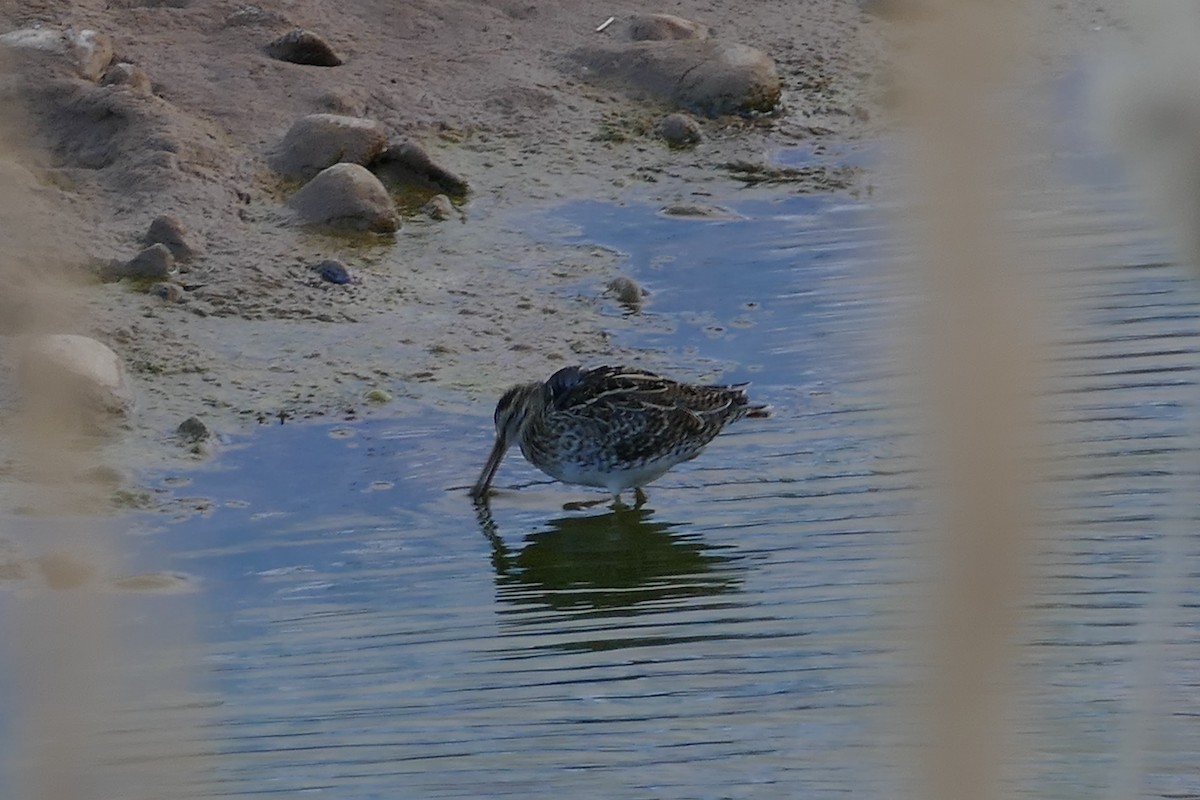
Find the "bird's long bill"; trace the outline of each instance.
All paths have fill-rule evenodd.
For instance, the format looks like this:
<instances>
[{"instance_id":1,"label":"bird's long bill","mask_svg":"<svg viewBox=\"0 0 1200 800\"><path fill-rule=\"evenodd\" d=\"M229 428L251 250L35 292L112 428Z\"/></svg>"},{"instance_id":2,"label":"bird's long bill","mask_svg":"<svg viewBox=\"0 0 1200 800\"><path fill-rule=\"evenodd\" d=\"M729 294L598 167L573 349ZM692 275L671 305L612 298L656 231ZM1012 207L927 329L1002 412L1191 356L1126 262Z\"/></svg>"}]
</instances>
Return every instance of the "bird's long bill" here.
<instances>
[{"instance_id":1,"label":"bird's long bill","mask_svg":"<svg viewBox=\"0 0 1200 800\"><path fill-rule=\"evenodd\" d=\"M478 480L472 488L470 493L472 497L479 498L485 496L508 448L508 443L503 436L498 434L494 445L490 453Z\"/></svg>"}]
</instances>

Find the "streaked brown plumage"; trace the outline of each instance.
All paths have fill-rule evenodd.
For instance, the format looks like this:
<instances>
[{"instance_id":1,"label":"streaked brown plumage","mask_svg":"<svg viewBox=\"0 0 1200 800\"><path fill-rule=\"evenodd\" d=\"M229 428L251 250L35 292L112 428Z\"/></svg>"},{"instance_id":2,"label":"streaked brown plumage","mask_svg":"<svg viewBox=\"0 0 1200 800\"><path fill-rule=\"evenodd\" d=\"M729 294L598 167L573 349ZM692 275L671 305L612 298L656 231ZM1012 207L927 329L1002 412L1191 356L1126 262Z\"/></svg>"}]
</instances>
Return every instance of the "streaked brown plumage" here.
<instances>
[{"instance_id":1,"label":"streaked brown plumage","mask_svg":"<svg viewBox=\"0 0 1200 800\"><path fill-rule=\"evenodd\" d=\"M607 488L618 501L621 491L646 485L679 463L696 457L725 426L742 417L769 417L768 406L751 405L742 386L708 386L680 383L643 370L616 366L588 369L576 366L561 369L544 382L531 382L512 387L500 398L494 417L497 434L495 444L471 495L484 497L507 449L515 442L527 460L547 474L566 483Z\"/></svg>"}]
</instances>

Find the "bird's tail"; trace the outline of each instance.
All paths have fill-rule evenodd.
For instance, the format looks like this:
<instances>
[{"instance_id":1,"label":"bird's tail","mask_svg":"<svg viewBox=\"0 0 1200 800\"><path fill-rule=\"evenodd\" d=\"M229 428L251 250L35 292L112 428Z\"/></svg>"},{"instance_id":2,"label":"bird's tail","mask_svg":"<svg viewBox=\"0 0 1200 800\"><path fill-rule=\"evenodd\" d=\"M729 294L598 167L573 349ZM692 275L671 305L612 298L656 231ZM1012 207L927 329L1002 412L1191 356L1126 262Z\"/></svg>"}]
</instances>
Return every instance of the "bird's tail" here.
<instances>
[{"instance_id":1,"label":"bird's tail","mask_svg":"<svg viewBox=\"0 0 1200 800\"><path fill-rule=\"evenodd\" d=\"M750 418L767 418L771 416L772 410L771 405L763 404L750 405L748 396L745 390L749 383L742 383L723 387L737 392L737 405L745 407L742 416Z\"/></svg>"},{"instance_id":2,"label":"bird's tail","mask_svg":"<svg viewBox=\"0 0 1200 800\"><path fill-rule=\"evenodd\" d=\"M772 409L770 405L762 404L760 405L748 406L745 416L751 418L769 418L772 413Z\"/></svg>"}]
</instances>

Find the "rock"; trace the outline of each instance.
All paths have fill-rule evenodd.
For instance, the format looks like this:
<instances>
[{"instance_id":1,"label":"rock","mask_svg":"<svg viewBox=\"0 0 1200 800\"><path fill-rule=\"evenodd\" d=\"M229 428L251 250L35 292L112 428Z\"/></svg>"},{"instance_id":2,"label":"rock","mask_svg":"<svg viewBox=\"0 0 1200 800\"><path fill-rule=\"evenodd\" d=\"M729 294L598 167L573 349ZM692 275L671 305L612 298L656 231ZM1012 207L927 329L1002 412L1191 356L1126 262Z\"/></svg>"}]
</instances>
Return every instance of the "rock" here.
<instances>
[{"instance_id":1,"label":"rock","mask_svg":"<svg viewBox=\"0 0 1200 800\"><path fill-rule=\"evenodd\" d=\"M345 229L389 233L396 231L400 225L393 201L381 182L369 170L357 164L339 163L322 171L292 197L287 204L299 214L302 220L311 224L322 224Z\"/></svg>"},{"instance_id":2,"label":"rock","mask_svg":"<svg viewBox=\"0 0 1200 800\"><path fill-rule=\"evenodd\" d=\"M267 55L278 60L304 65L327 67L336 67L344 63L343 59L335 53L331 46L321 37L313 32L301 29L296 29L276 39L267 45L264 50Z\"/></svg>"},{"instance_id":3,"label":"rock","mask_svg":"<svg viewBox=\"0 0 1200 800\"><path fill-rule=\"evenodd\" d=\"M455 197L464 197L469 191L469 185L465 179L436 163L423 148L412 142L391 144L369 165L372 171L382 179L392 184L415 184L437 189Z\"/></svg>"},{"instance_id":4,"label":"rock","mask_svg":"<svg viewBox=\"0 0 1200 800\"><path fill-rule=\"evenodd\" d=\"M685 113L673 113L662 119L656 128L656 134L672 147L687 147L699 143L702 139L702 133L699 125L695 119Z\"/></svg>"},{"instance_id":5,"label":"rock","mask_svg":"<svg viewBox=\"0 0 1200 800\"><path fill-rule=\"evenodd\" d=\"M618 45L594 46L576 50L571 57L581 69L582 77L614 82L648 95L655 100L669 102L689 110L709 116L726 114L770 111L779 100L782 85L773 60L763 52L751 47L708 40L670 40L637 42Z\"/></svg>"},{"instance_id":6,"label":"rock","mask_svg":"<svg viewBox=\"0 0 1200 800\"><path fill-rule=\"evenodd\" d=\"M352 282L352 278L349 272L343 263L337 260L324 260L311 268L324 280L339 285L344 285Z\"/></svg>"},{"instance_id":7,"label":"rock","mask_svg":"<svg viewBox=\"0 0 1200 800\"><path fill-rule=\"evenodd\" d=\"M391 402L393 396L385 390L376 388L370 390L364 395L364 399L369 403L377 405L382 405Z\"/></svg>"},{"instance_id":8,"label":"rock","mask_svg":"<svg viewBox=\"0 0 1200 800\"><path fill-rule=\"evenodd\" d=\"M188 444L195 444L206 440L210 438L210 432L206 425L196 417L192 416L180 423L176 430L176 435L184 442Z\"/></svg>"},{"instance_id":9,"label":"rock","mask_svg":"<svg viewBox=\"0 0 1200 800\"><path fill-rule=\"evenodd\" d=\"M664 216L693 219L734 220L744 219L745 218L727 209L718 206L696 203L691 204L677 204L664 207L660 212Z\"/></svg>"},{"instance_id":10,"label":"rock","mask_svg":"<svg viewBox=\"0 0 1200 800\"><path fill-rule=\"evenodd\" d=\"M122 62L112 65L104 74L100 84L107 86L126 86L136 92L147 95L152 93L152 84L147 73L142 68L126 62Z\"/></svg>"},{"instance_id":11,"label":"rock","mask_svg":"<svg viewBox=\"0 0 1200 800\"><path fill-rule=\"evenodd\" d=\"M223 22L224 27L257 26L281 26L288 23L286 18L277 12L254 5L243 5L228 15Z\"/></svg>"},{"instance_id":12,"label":"rock","mask_svg":"<svg viewBox=\"0 0 1200 800\"><path fill-rule=\"evenodd\" d=\"M455 209L449 197L444 194L438 194L433 197L423 206L422 210L430 217L435 220L442 221L447 220L453 217L455 213Z\"/></svg>"},{"instance_id":13,"label":"rock","mask_svg":"<svg viewBox=\"0 0 1200 800\"><path fill-rule=\"evenodd\" d=\"M708 39L710 32L709 27L681 17L669 14L654 13L652 14L638 14L633 17L629 26L629 38L635 41L655 41L681 39Z\"/></svg>"},{"instance_id":14,"label":"rock","mask_svg":"<svg viewBox=\"0 0 1200 800\"><path fill-rule=\"evenodd\" d=\"M195 587L195 581L185 574L162 572L149 572L109 579L108 586L118 590L128 592L144 592L160 594L178 594L193 591Z\"/></svg>"},{"instance_id":15,"label":"rock","mask_svg":"<svg viewBox=\"0 0 1200 800\"><path fill-rule=\"evenodd\" d=\"M329 166L342 162L365 165L380 157L388 147L386 127L374 120L330 114L313 114L297 120L269 157L270 167L286 178L300 180L308 179Z\"/></svg>"},{"instance_id":16,"label":"rock","mask_svg":"<svg viewBox=\"0 0 1200 800\"><path fill-rule=\"evenodd\" d=\"M294 180L307 180L322 170L339 162L358 164L370 163L388 148L388 129L377 121L333 114L310 114L295 121L268 159L275 172Z\"/></svg>"},{"instance_id":17,"label":"rock","mask_svg":"<svg viewBox=\"0 0 1200 800\"><path fill-rule=\"evenodd\" d=\"M172 215L160 215L152 221L147 232L142 240L146 245L162 244L170 251L175 261L183 263L190 262L195 254L194 249L187 243L187 229L179 219Z\"/></svg>"},{"instance_id":18,"label":"rock","mask_svg":"<svg viewBox=\"0 0 1200 800\"><path fill-rule=\"evenodd\" d=\"M185 298L185 290L183 286L177 283L171 282L159 282L150 286L147 293L158 297L168 303L179 303Z\"/></svg>"},{"instance_id":19,"label":"rock","mask_svg":"<svg viewBox=\"0 0 1200 800\"><path fill-rule=\"evenodd\" d=\"M19 368L20 386L26 399L43 407L49 404L58 407L62 402L79 403L84 410L112 416L127 416L133 409L133 395L124 367L116 353L100 342L85 336L61 334L34 337L23 353Z\"/></svg>"},{"instance_id":20,"label":"rock","mask_svg":"<svg viewBox=\"0 0 1200 800\"><path fill-rule=\"evenodd\" d=\"M37 53L66 57L81 76L92 81L98 80L112 60L114 52L111 40L106 34L90 29L76 30L72 28L39 28L18 29L0 36L0 45L12 51L28 54Z\"/></svg>"},{"instance_id":21,"label":"rock","mask_svg":"<svg viewBox=\"0 0 1200 800\"><path fill-rule=\"evenodd\" d=\"M632 311L640 310L646 291L634 280L625 276L620 276L608 282L607 288L619 303Z\"/></svg>"},{"instance_id":22,"label":"rock","mask_svg":"<svg viewBox=\"0 0 1200 800\"><path fill-rule=\"evenodd\" d=\"M168 277L174 269L174 257L166 245L158 243L144 249L122 267L119 277L143 280L162 280Z\"/></svg>"}]
</instances>

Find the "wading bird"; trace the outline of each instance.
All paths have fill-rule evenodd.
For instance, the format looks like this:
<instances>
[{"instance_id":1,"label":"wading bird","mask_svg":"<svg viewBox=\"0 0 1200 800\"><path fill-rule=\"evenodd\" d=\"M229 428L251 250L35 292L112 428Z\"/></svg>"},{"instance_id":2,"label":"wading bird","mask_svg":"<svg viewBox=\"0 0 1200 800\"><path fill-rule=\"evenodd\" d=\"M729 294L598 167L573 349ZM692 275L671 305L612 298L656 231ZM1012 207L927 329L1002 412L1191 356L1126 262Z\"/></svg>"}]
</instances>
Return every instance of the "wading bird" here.
<instances>
[{"instance_id":1,"label":"wading bird","mask_svg":"<svg viewBox=\"0 0 1200 800\"><path fill-rule=\"evenodd\" d=\"M643 370L617 366L603 366L590 369L574 366L561 369L544 382L529 382L512 387L501 397L494 414L496 441L471 495L477 499L484 498L507 450L515 443L529 462L552 477L565 483L608 489L619 505L621 492L634 488L639 503L645 500L641 489L679 463L694 458L730 423L743 417L769 417L767 405L751 405L742 385L711 386L680 383Z\"/></svg>"}]
</instances>

